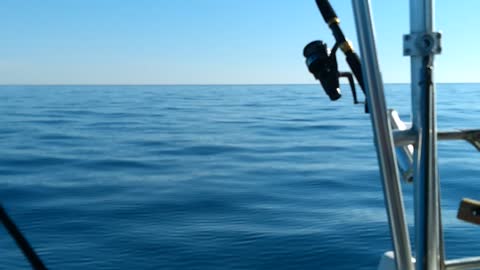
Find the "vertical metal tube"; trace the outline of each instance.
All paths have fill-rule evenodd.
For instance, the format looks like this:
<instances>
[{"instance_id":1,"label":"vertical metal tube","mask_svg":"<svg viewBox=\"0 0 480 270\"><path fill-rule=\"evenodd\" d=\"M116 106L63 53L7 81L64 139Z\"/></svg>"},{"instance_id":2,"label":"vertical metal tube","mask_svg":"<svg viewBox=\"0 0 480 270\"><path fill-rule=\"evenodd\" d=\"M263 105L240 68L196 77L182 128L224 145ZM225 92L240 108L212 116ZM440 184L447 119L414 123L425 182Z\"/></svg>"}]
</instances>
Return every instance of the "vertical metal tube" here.
<instances>
[{"instance_id":1,"label":"vertical metal tube","mask_svg":"<svg viewBox=\"0 0 480 270\"><path fill-rule=\"evenodd\" d=\"M376 52L374 33L370 9L370 2L367 0L352 0L362 61L363 74L374 134L382 181L386 206L395 254L396 265L398 270L413 270L407 224L404 211L396 158L391 128L387 112L387 108L383 88L383 84L379 68Z\"/></svg>"},{"instance_id":2,"label":"vertical metal tube","mask_svg":"<svg viewBox=\"0 0 480 270\"><path fill-rule=\"evenodd\" d=\"M433 82L433 75L431 66L433 65L433 53L425 55L411 55L412 119L413 129L417 131L417 140L414 155L415 225L416 270L432 270L443 269L443 244L441 228L439 186L437 162L437 152L436 143L437 139L435 107L435 88ZM433 0L410 0L410 26L411 34L426 34L433 32Z\"/></svg>"}]
</instances>

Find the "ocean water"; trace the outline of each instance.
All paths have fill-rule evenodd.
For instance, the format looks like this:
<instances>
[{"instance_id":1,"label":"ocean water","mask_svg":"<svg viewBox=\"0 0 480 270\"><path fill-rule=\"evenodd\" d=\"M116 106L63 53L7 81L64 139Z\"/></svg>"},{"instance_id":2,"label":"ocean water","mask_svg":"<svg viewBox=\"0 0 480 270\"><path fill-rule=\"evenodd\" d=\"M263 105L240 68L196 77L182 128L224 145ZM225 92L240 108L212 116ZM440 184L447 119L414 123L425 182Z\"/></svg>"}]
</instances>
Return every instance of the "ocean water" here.
<instances>
[{"instance_id":1,"label":"ocean water","mask_svg":"<svg viewBox=\"0 0 480 270\"><path fill-rule=\"evenodd\" d=\"M369 116L363 113L363 106L354 106L348 90L340 101L331 103L317 85L214 86L0 86L0 200L50 269L375 269L383 252L392 249L391 245ZM439 155L444 228L447 258L480 255L480 228L456 220L456 210L462 197L480 198L480 154L466 142L439 142ZM438 125L440 129L480 128L480 84L438 84ZM28 264L3 227L0 231L0 269L27 269ZM408 84L385 85L389 106L397 109L405 120L409 117L410 105ZM410 223L412 222L412 185L402 184Z\"/></svg>"}]
</instances>

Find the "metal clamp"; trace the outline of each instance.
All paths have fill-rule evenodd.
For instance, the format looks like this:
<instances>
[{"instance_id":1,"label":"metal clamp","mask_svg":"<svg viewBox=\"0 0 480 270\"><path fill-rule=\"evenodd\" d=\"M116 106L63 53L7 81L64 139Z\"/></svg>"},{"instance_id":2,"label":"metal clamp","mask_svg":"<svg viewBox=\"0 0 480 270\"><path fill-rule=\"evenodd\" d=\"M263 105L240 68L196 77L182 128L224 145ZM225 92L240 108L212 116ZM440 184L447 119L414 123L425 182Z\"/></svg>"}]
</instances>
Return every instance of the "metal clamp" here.
<instances>
[{"instance_id":1,"label":"metal clamp","mask_svg":"<svg viewBox=\"0 0 480 270\"><path fill-rule=\"evenodd\" d=\"M414 33L408 34L403 36L403 52L404 56L423 56L435 54L440 54L442 50L441 43L441 39L442 35L438 32L432 32L428 33Z\"/></svg>"}]
</instances>

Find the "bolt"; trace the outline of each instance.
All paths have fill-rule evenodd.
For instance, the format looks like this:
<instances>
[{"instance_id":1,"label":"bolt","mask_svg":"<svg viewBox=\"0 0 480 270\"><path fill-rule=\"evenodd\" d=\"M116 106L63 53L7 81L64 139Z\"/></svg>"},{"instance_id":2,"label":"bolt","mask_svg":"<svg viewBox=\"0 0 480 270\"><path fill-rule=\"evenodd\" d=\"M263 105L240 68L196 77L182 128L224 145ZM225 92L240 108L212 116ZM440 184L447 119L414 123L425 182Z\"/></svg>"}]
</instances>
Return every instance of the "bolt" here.
<instances>
[{"instance_id":1,"label":"bolt","mask_svg":"<svg viewBox=\"0 0 480 270\"><path fill-rule=\"evenodd\" d=\"M429 39L431 38L425 37L423 41L425 49L426 48L430 48L432 44L432 41Z\"/></svg>"}]
</instances>

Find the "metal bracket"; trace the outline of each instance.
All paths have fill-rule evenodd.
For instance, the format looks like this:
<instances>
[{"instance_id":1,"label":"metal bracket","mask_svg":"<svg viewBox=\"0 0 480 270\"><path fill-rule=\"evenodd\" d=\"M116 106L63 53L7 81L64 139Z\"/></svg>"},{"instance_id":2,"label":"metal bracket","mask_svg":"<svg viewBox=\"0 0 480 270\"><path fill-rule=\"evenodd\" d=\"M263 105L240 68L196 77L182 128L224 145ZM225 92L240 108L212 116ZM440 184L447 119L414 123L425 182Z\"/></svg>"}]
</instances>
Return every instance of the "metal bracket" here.
<instances>
[{"instance_id":1,"label":"metal bracket","mask_svg":"<svg viewBox=\"0 0 480 270\"><path fill-rule=\"evenodd\" d=\"M408 34L403 36L403 52L404 56L423 56L436 54L440 54L442 50L441 43L441 39L442 35L438 32L432 32L428 33L414 33Z\"/></svg>"},{"instance_id":2,"label":"metal bracket","mask_svg":"<svg viewBox=\"0 0 480 270\"><path fill-rule=\"evenodd\" d=\"M473 200L471 199L463 198L461 202L458 210L457 217L458 219L478 225L480 225L480 201Z\"/></svg>"}]
</instances>

